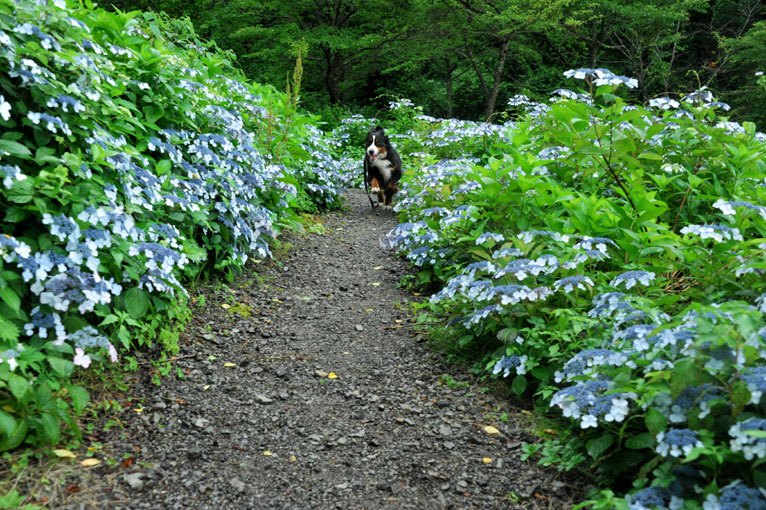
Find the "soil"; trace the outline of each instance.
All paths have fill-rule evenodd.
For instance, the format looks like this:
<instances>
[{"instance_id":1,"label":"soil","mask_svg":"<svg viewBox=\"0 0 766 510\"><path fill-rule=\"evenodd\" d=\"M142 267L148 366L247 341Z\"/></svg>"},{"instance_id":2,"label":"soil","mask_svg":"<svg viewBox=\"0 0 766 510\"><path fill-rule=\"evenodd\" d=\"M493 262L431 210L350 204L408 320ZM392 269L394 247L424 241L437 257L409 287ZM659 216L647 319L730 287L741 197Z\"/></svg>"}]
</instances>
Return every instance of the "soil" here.
<instances>
[{"instance_id":1,"label":"soil","mask_svg":"<svg viewBox=\"0 0 766 510\"><path fill-rule=\"evenodd\" d=\"M253 264L235 283L204 288L197 297L192 321L181 335L179 352L159 386L151 381L157 375L149 354L143 359L132 388L131 403L119 415L119 426L85 435L97 448L95 458L114 459L89 469L78 467L66 475L69 492L56 508L207 509L238 508L277 509L333 508L344 509L561 509L570 508L581 494L558 473L521 460L523 441L535 442L522 426L529 418L475 380L465 370L448 365L415 330L409 304L418 298L397 284L409 272L407 261L395 258L378 243L397 222L391 210L371 209L364 193L352 189L343 212L323 214L313 233L287 235L284 253L275 260Z\"/></svg>"}]
</instances>

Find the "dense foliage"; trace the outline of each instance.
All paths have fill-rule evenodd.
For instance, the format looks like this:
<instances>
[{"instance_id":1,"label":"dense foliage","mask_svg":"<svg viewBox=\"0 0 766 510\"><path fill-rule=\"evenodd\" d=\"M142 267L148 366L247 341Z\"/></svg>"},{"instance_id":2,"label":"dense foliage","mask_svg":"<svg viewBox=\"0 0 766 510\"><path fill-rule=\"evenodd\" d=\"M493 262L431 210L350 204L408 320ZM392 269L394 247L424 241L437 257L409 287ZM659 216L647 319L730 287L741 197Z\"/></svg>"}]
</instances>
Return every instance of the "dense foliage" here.
<instances>
[{"instance_id":1,"label":"dense foliage","mask_svg":"<svg viewBox=\"0 0 766 510\"><path fill-rule=\"evenodd\" d=\"M622 488L635 480L633 491L623 499L607 488L588 502L596 509L748 509L764 507L766 440L766 323L766 136L749 123L737 124L723 116L728 108L704 88L677 100L668 97L656 98L647 107L632 105L615 93L636 87L636 80L601 69L575 69L566 73L572 84L585 83L581 90L558 90L551 104L538 104L521 95L510 100L509 110L521 116L503 126L433 118L421 114L407 102L394 103L394 126L412 127L395 140L409 170L397 207L401 222L385 241L419 268L414 284L435 289L419 319L442 344L482 357L486 375L508 378L513 392L533 394L539 406L555 409L562 424L555 438L525 448L526 454L564 469L578 468L605 487ZM357 117L338 129L346 132L371 123Z\"/></svg>"},{"instance_id":2,"label":"dense foliage","mask_svg":"<svg viewBox=\"0 0 766 510\"><path fill-rule=\"evenodd\" d=\"M250 258L270 256L270 241L284 228L295 224L300 210L339 205L340 176L313 118L295 111L301 67L296 65L291 96L277 92L274 88L247 83L226 54L197 39L189 23L169 20L150 13L115 14L91 7L68 9L64 1L0 1L0 180L0 422L0 451L12 449L23 443L57 442L64 421L76 432L74 417L89 401L86 389L70 382L72 373L103 361L119 363L121 354L157 341L171 351L188 314L186 284L207 274L232 274Z\"/></svg>"},{"instance_id":3,"label":"dense foliage","mask_svg":"<svg viewBox=\"0 0 766 510\"><path fill-rule=\"evenodd\" d=\"M494 112L501 112L506 101L519 92L541 101L552 90L562 86L562 71L574 67L606 67L637 78L637 96L643 104L655 96L689 92L705 85L717 91L734 108L735 117L762 123L766 118L766 106L751 82L753 73L766 67L766 14L762 0L409 0L405 2L347 0L111 0L108 4L126 10L138 8L165 11L175 16L189 16L201 34L236 52L239 64L249 77L281 87L297 44L307 48L303 101L310 110L332 114L331 105L358 110L363 107L373 114L395 95L411 98L432 116L488 119Z\"/></svg>"}]
</instances>

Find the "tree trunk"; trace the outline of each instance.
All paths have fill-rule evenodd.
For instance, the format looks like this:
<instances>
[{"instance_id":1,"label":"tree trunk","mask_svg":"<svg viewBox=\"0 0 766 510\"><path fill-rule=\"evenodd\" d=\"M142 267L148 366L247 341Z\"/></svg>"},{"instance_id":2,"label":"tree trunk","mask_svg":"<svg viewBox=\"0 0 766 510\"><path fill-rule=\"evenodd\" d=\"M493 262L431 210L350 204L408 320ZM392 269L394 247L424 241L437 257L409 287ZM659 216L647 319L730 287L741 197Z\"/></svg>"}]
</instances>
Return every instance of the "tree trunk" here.
<instances>
[{"instance_id":1,"label":"tree trunk","mask_svg":"<svg viewBox=\"0 0 766 510\"><path fill-rule=\"evenodd\" d=\"M333 51L326 47L321 47L325 57L325 68L323 74L324 82L329 98L331 104L336 105L341 102L340 91L341 57L339 53Z\"/></svg>"},{"instance_id":2,"label":"tree trunk","mask_svg":"<svg viewBox=\"0 0 766 510\"><path fill-rule=\"evenodd\" d=\"M499 58L495 70L493 78L493 88L485 98L485 114L484 112L485 121L489 122L493 114L494 114L499 88L502 82L502 77L504 65L508 55L511 39L507 39L503 41Z\"/></svg>"},{"instance_id":3,"label":"tree trunk","mask_svg":"<svg viewBox=\"0 0 766 510\"><path fill-rule=\"evenodd\" d=\"M457 69L457 65L449 62L447 64L446 89L446 101L447 103L446 118L452 118L454 109L452 95L453 97L453 72Z\"/></svg>"}]
</instances>

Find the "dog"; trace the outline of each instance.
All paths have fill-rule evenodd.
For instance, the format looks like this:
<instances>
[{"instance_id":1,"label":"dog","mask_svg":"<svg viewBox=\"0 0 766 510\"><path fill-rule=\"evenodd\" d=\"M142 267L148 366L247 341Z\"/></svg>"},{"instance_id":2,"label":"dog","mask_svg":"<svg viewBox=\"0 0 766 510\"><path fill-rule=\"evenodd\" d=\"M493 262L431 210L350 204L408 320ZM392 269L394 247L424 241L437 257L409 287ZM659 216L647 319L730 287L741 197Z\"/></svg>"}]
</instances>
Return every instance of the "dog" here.
<instances>
[{"instance_id":1,"label":"dog","mask_svg":"<svg viewBox=\"0 0 766 510\"><path fill-rule=\"evenodd\" d=\"M399 189L397 184L402 175L402 164L400 156L392 146L384 131L379 125L368 132L365 142L365 154L364 158L365 172L365 184L369 184L372 192L377 194L378 204L383 203L383 208L391 208L393 196Z\"/></svg>"}]
</instances>

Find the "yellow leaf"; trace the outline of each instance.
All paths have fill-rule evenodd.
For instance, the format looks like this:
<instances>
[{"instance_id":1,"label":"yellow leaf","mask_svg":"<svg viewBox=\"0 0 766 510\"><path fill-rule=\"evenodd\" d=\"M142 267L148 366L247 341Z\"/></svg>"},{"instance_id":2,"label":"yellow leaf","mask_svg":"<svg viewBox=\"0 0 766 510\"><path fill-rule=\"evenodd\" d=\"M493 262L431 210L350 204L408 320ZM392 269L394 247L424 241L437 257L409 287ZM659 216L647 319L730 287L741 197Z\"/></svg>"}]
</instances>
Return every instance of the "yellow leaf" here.
<instances>
[{"instance_id":1,"label":"yellow leaf","mask_svg":"<svg viewBox=\"0 0 766 510\"><path fill-rule=\"evenodd\" d=\"M4 405L3 404L2 409L10 413L15 414L15 410L12 406L8 405Z\"/></svg>"},{"instance_id":2,"label":"yellow leaf","mask_svg":"<svg viewBox=\"0 0 766 510\"><path fill-rule=\"evenodd\" d=\"M492 459L487 457L486 457L482 459L482 463L483 462L486 464L490 464L492 461Z\"/></svg>"},{"instance_id":3,"label":"yellow leaf","mask_svg":"<svg viewBox=\"0 0 766 510\"><path fill-rule=\"evenodd\" d=\"M272 301L276 303L282 303L284 302L276 298L273 298Z\"/></svg>"},{"instance_id":4,"label":"yellow leaf","mask_svg":"<svg viewBox=\"0 0 766 510\"><path fill-rule=\"evenodd\" d=\"M369 283L370 286L374 286L375 287L380 286L380 283L378 282L373 282Z\"/></svg>"},{"instance_id":5,"label":"yellow leaf","mask_svg":"<svg viewBox=\"0 0 766 510\"><path fill-rule=\"evenodd\" d=\"M375 309L369 308L365 310L368 312L373 312L374 310Z\"/></svg>"},{"instance_id":6,"label":"yellow leaf","mask_svg":"<svg viewBox=\"0 0 766 510\"><path fill-rule=\"evenodd\" d=\"M499 434L500 431L496 428L494 426L488 425L489 426L484 426L483 428L485 432L492 435L497 434Z\"/></svg>"},{"instance_id":7,"label":"yellow leaf","mask_svg":"<svg viewBox=\"0 0 766 510\"><path fill-rule=\"evenodd\" d=\"M203 388L204 391L208 390L210 387L210 385L204 385Z\"/></svg>"},{"instance_id":8,"label":"yellow leaf","mask_svg":"<svg viewBox=\"0 0 766 510\"><path fill-rule=\"evenodd\" d=\"M520 411L524 414L529 415L527 416L532 416L532 412L525 410Z\"/></svg>"},{"instance_id":9,"label":"yellow leaf","mask_svg":"<svg viewBox=\"0 0 766 510\"><path fill-rule=\"evenodd\" d=\"M235 367L236 365L235 363L227 362L228 363L224 363L224 367Z\"/></svg>"},{"instance_id":10,"label":"yellow leaf","mask_svg":"<svg viewBox=\"0 0 766 510\"><path fill-rule=\"evenodd\" d=\"M404 321L400 319L396 319L395 322L396 323L401 323Z\"/></svg>"},{"instance_id":11,"label":"yellow leaf","mask_svg":"<svg viewBox=\"0 0 766 510\"><path fill-rule=\"evenodd\" d=\"M75 458L76 454L68 450L64 449L54 449L53 452L57 457L64 458Z\"/></svg>"},{"instance_id":12,"label":"yellow leaf","mask_svg":"<svg viewBox=\"0 0 766 510\"><path fill-rule=\"evenodd\" d=\"M143 409L141 408L134 408L133 411L140 414L141 413L143 412Z\"/></svg>"},{"instance_id":13,"label":"yellow leaf","mask_svg":"<svg viewBox=\"0 0 766 510\"><path fill-rule=\"evenodd\" d=\"M225 309L229 309L230 307L230 305L225 303L221 305L221 308Z\"/></svg>"},{"instance_id":14,"label":"yellow leaf","mask_svg":"<svg viewBox=\"0 0 766 510\"><path fill-rule=\"evenodd\" d=\"M338 378L338 377L334 372L330 372L327 377L329 379L334 379Z\"/></svg>"},{"instance_id":15,"label":"yellow leaf","mask_svg":"<svg viewBox=\"0 0 766 510\"><path fill-rule=\"evenodd\" d=\"M269 451L267 450L263 452L262 455L267 456L272 456L273 454Z\"/></svg>"},{"instance_id":16,"label":"yellow leaf","mask_svg":"<svg viewBox=\"0 0 766 510\"><path fill-rule=\"evenodd\" d=\"M80 462L81 466L88 467L97 465L101 463L102 462L98 459L94 458L89 458Z\"/></svg>"},{"instance_id":17,"label":"yellow leaf","mask_svg":"<svg viewBox=\"0 0 766 510\"><path fill-rule=\"evenodd\" d=\"M376 267L372 268L375 270L380 270L384 268L384 266L378 266Z\"/></svg>"},{"instance_id":18,"label":"yellow leaf","mask_svg":"<svg viewBox=\"0 0 766 510\"><path fill-rule=\"evenodd\" d=\"M289 458L289 462L296 462L297 460L297 459L295 455L291 455Z\"/></svg>"},{"instance_id":19,"label":"yellow leaf","mask_svg":"<svg viewBox=\"0 0 766 510\"><path fill-rule=\"evenodd\" d=\"M341 354L348 355L352 354L348 351L345 351Z\"/></svg>"}]
</instances>

